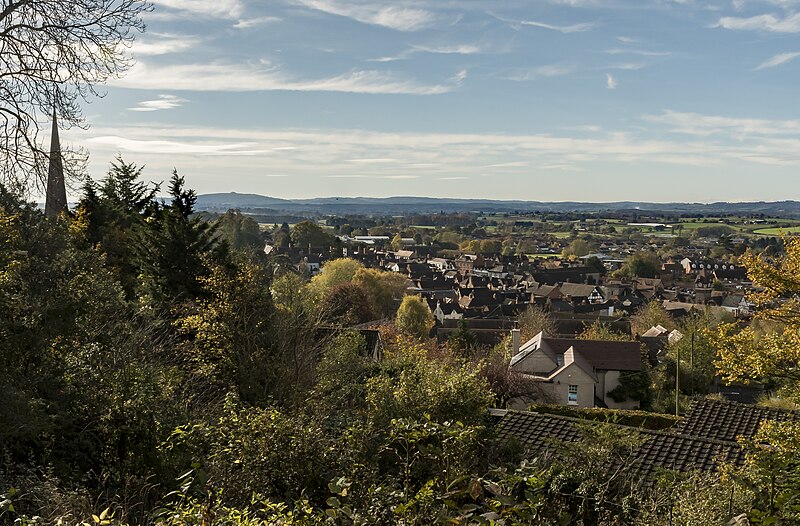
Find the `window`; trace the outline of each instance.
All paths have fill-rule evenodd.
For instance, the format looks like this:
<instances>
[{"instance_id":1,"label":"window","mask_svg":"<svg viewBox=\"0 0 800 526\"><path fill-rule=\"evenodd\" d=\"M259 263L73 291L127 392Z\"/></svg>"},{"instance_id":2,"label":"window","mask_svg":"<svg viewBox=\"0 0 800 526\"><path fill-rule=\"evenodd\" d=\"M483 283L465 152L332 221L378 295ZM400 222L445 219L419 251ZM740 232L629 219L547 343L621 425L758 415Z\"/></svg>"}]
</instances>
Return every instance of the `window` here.
<instances>
[{"instance_id":1,"label":"window","mask_svg":"<svg viewBox=\"0 0 800 526\"><path fill-rule=\"evenodd\" d=\"M557 367L562 367L564 364L564 356L560 354L558 354L557 353L556 358Z\"/></svg>"},{"instance_id":2,"label":"window","mask_svg":"<svg viewBox=\"0 0 800 526\"><path fill-rule=\"evenodd\" d=\"M568 405L578 405L578 385L568 385Z\"/></svg>"}]
</instances>

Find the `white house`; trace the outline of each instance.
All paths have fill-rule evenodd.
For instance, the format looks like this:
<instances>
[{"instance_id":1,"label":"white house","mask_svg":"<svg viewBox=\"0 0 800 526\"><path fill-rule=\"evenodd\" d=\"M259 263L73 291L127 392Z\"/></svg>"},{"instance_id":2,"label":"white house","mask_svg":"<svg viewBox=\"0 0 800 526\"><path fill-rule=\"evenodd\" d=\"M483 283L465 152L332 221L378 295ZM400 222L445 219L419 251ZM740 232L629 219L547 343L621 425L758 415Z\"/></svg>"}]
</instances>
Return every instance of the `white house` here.
<instances>
[{"instance_id":1,"label":"white house","mask_svg":"<svg viewBox=\"0 0 800 526\"><path fill-rule=\"evenodd\" d=\"M432 312L435 318L440 322L442 322L447 319L453 320L462 319L463 317L463 310L459 304L454 302L448 303L442 303L441 301L437 303L436 307Z\"/></svg>"},{"instance_id":2,"label":"white house","mask_svg":"<svg viewBox=\"0 0 800 526\"><path fill-rule=\"evenodd\" d=\"M571 339L546 337L542 332L523 345L513 356L510 365L511 370L524 374L541 383L543 389L557 404L581 407L604 407L622 409L639 408L639 400L616 401L607 394L618 386L621 373L642 371L642 353L640 342ZM524 408L531 400L517 400L511 403L518 408Z\"/></svg>"}]
</instances>

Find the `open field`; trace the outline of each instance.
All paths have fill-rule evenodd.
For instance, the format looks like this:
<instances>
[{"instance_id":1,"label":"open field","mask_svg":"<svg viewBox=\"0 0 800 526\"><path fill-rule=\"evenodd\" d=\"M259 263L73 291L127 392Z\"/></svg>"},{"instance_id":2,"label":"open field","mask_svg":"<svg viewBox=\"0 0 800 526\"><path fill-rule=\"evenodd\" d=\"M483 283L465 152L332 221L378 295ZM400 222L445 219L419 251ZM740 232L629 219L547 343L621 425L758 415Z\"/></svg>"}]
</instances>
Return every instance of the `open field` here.
<instances>
[{"instance_id":1,"label":"open field","mask_svg":"<svg viewBox=\"0 0 800 526\"><path fill-rule=\"evenodd\" d=\"M782 228L778 227L768 228L761 228L752 232L760 235L777 236L783 234L795 234L800 233L800 226L790 227Z\"/></svg>"},{"instance_id":2,"label":"open field","mask_svg":"<svg viewBox=\"0 0 800 526\"><path fill-rule=\"evenodd\" d=\"M613 239L625 234L622 231L636 231L646 236L656 236L663 237L679 235L685 237L692 237L697 229L726 227L735 236L775 236L783 234L800 234L800 219L748 217L742 216L723 217L685 218L666 223L667 229L659 229L643 224L639 225L629 224L628 220L613 218L593 217L587 221L588 225L587 233L597 239ZM537 234L547 234L559 239L568 239L572 234L571 230L578 227L579 221L563 221L555 220L543 221L536 217L521 215L504 216L482 216L479 220L496 222L499 226L489 225L483 228L490 234L495 234L506 225L519 221L532 225ZM617 233L602 232L602 224L597 225L597 221L605 221L606 225L616 227ZM526 231L525 227L515 228L516 231ZM547 231L553 229L563 229L559 231ZM760 223L753 223L757 219Z\"/></svg>"}]
</instances>

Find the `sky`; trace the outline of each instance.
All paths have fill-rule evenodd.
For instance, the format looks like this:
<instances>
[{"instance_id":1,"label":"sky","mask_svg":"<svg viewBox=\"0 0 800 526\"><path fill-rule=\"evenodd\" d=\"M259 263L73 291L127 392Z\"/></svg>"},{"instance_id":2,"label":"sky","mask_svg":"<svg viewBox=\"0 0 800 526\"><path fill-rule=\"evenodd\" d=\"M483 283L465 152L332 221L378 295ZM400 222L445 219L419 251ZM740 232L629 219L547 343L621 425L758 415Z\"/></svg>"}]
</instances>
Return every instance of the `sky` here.
<instances>
[{"instance_id":1,"label":"sky","mask_svg":"<svg viewBox=\"0 0 800 526\"><path fill-rule=\"evenodd\" d=\"M90 150L90 175L102 179L115 155L144 167L147 180L167 181L175 168L198 193L239 192L290 198L333 196L414 196L572 201L740 201L800 199L800 0L153 0L154 10L143 17L148 27L129 50L136 62L126 75L104 86L105 97L91 100L83 109L90 129L62 130L62 141Z\"/></svg>"}]
</instances>

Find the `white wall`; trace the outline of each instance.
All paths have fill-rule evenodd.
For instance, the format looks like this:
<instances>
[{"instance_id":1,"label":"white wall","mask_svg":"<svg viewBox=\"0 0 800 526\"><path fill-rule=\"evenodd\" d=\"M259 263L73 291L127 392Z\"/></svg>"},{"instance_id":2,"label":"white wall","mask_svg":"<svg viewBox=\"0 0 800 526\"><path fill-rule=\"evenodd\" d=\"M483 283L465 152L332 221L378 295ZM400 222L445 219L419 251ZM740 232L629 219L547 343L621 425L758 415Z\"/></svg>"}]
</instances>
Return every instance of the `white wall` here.
<instances>
[{"instance_id":1,"label":"white wall","mask_svg":"<svg viewBox=\"0 0 800 526\"><path fill-rule=\"evenodd\" d=\"M603 400L610 409L638 409L640 404L639 401L629 400L619 403L615 402L613 398L609 397L607 393L619 386L620 371L608 371L601 375L604 377L604 387L602 390L598 387L598 393L603 392Z\"/></svg>"},{"instance_id":2,"label":"white wall","mask_svg":"<svg viewBox=\"0 0 800 526\"><path fill-rule=\"evenodd\" d=\"M573 363L562 370L557 376L553 378L553 394L558 405L570 405L573 407L590 408L595 406L594 400L596 383L594 379L580 368L578 365ZM578 399L576 405L568 404L568 391L569 385L578 385Z\"/></svg>"},{"instance_id":3,"label":"white wall","mask_svg":"<svg viewBox=\"0 0 800 526\"><path fill-rule=\"evenodd\" d=\"M549 373L557 368L557 364L539 349L536 349L522 360L511 367L515 371L530 374L545 374Z\"/></svg>"}]
</instances>

